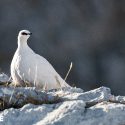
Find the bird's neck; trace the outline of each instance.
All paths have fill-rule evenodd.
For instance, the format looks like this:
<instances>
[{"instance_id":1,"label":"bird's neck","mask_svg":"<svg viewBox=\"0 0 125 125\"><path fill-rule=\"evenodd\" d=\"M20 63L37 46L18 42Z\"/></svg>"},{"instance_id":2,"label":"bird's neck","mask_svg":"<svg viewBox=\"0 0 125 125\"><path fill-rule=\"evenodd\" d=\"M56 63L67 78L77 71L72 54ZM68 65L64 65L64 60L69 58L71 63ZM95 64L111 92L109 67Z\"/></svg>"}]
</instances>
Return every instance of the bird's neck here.
<instances>
[{"instance_id":1,"label":"bird's neck","mask_svg":"<svg viewBox=\"0 0 125 125\"><path fill-rule=\"evenodd\" d=\"M27 46L27 40L22 39L18 39L18 48L22 47L20 48L25 47Z\"/></svg>"}]
</instances>

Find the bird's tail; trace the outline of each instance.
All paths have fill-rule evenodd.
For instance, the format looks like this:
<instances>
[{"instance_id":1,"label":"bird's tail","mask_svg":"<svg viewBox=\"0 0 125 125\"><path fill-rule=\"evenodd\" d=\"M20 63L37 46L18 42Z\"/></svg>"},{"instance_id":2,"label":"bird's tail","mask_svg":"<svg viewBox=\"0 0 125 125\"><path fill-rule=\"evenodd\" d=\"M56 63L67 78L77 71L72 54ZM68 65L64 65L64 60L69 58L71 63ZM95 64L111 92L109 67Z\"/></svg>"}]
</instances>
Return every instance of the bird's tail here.
<instances>
[{"instance_id":1,"label":"bird's tail","mask_svg":"<svg viewBox=\"0 0 125 125\"><path fill-rule=\"evenodd\" d=\"M58 85L58 87L62 88L65 87L71 87L68 83L67 84L65 80L64 80L59 76L60 77L56 77L56 81Z\"/></svg>"}]
</instances>

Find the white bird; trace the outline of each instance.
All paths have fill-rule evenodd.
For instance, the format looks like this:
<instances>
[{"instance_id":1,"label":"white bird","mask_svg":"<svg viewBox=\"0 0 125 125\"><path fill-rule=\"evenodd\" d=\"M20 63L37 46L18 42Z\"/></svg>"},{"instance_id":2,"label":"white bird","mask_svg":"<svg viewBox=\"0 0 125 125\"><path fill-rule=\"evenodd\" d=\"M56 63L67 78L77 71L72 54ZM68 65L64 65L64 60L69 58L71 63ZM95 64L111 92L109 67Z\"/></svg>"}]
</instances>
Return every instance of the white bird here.
<instances>
[{"instance_id":1,"label":"white bird","mask_svg":"<svg viewBox=\"0 0 125 125\"><path fill-rule=\"evenodd\" d=\"M28 30L23 30L19 32L18 37L18 47L15 53L11 63L11 76L13 80L13 83L17 86L25 86L26 82L27 84L28 82L29 86L34 86L38 89L47 89L47 90L60 88L65 87L70 87L61 77L55 70L51 64L43 57L37 54L28 46L27 41L31 34Z\"/></svg>"}]
</instances>

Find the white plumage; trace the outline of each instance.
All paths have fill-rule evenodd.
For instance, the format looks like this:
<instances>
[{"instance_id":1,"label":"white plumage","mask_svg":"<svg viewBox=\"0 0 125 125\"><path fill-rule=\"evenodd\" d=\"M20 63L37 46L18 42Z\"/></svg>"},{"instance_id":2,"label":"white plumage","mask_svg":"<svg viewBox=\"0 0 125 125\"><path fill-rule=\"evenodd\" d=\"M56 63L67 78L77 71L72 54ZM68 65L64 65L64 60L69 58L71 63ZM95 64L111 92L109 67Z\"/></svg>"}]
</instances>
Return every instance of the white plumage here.
<instances>
[{"instance_id":1,"label":"white plumage","mask_svg":"<svg viewBox=\"0 0 125 125\"><path fill-rule=\"evenodd\" d=\"M64 87L69 87L69 86L61 77L55 70L51 64L43 57L35 53L27 44L27 39L30 37L31 33L27 30L23 30L19 32L18 39L18 47L14 55L13 59L11 63L11 74L13 81L16 85L25 86L25 83L29 83L29 86L34 86L39 89L41 89L46 88L47 90L59 88Z\"/></svg>"}]
</instances>

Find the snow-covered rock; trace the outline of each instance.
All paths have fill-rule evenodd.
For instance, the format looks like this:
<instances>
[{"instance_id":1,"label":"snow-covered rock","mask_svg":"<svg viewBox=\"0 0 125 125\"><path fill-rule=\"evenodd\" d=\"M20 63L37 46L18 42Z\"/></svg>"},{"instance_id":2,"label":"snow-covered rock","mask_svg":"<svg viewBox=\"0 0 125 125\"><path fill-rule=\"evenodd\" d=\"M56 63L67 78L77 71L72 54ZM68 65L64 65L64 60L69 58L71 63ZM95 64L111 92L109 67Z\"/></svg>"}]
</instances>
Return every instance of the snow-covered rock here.
<instances>
[{"instance_id":1,"label":"snow-covered rock","mask_svg":"<svg viewBox=\"0 0 125 125\"><path fill-rule=\"evenodd\" d=\"M0 75L0 83L5 82L6 82L10 79L9 78L6 74L2 73Z\"/></svg>"},{"instance_id":2,"label":"snow-covered rock","mask_svg":"<svg viewBox=\"0 0 125 125\"><path fill-rule=\"evenodd\" d=\"M43 97L47 95L47 96L52 97L58 96L58 97L60 101L56 102L53 102L53 104L43 104L39 105L27 104L20 108L12 108L6 109L0 112L0 125L125 125L125 96L116 96L112 95L110 89L106 87L101 87L87 92L83 92L83 90L78 88L64 88L59 90L55 90L47 92L36 92L35 88L15 88L15 91L18 96L19 92L22 96L22 93L27 94L27 96L34 97L38 95L44 99ZM0 99L2 98L5 93L5 97L12 93L9 91L13 89L11 88L5 88L1 87L0 90ZM29 93L30 90L30 95Z\"/></svg>"},{"instance_id":3,"label":"snow-covered rock","mask_svg":"<svg viewBox=\"0 0 125 125\"><path fill-rule=\"evenodd\" d=\"M3 116L3 123L6 125L12 125L16 123L16 125L72 125L97 125L124 125L125 123L125 105L106 102L99 103L91 107L87 108L85 108L85 102L81 100L72 101L66 101L62 103L47 105L49 104L38 105L38 106L30 104L28 104L19 109L15 109L13 108L4 110L4 111L0 113L0 116Z\"/></svg>"}]
</instances>

